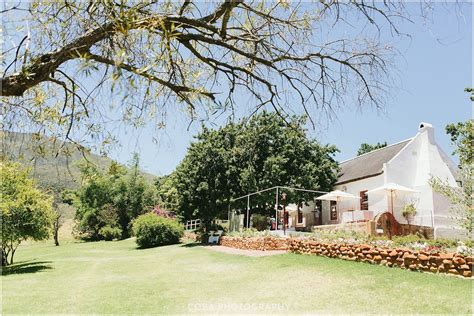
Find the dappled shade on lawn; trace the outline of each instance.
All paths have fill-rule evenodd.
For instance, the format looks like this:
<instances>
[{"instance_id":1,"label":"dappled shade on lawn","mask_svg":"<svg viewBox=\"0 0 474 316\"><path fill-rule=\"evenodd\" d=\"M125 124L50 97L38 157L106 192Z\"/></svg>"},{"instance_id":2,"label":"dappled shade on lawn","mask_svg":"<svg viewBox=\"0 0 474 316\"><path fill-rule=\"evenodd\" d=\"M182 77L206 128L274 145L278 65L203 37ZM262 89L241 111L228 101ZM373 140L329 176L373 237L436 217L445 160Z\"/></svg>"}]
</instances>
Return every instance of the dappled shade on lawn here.
<instances>
[{"instance_id":1,"label":"dappled shade on lawn","mask_svg":"<svg viewBox=\"0 0 474 316\"><path fill-rule=\"evenodd\" d=\"M2 267L2 275L7 276L5 275L16 274L34 273L50 269L52 269L51 262L52 261L25 261L5 267Z\"/></svg>"}]
</instances>

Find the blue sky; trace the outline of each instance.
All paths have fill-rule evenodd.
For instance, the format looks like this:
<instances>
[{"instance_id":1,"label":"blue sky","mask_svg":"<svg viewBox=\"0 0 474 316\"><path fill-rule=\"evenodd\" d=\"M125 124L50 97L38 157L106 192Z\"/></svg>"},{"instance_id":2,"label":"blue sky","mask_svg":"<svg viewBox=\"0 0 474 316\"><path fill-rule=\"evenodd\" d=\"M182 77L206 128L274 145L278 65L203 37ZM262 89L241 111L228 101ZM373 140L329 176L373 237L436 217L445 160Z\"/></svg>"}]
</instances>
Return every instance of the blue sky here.
<instances>
[{"instance_id":1,"label":"blue sky","mask_svg":"<svg viewBox=\"0 0 474 316\"><path fill-rule=\"evenodd\" d=\"M373 143L386 141L391 144L414 136L421 121L430 123L434 126L437 141L448 155L453 151L450 141L444 130L446 124L469 119L472 115L472 103L464 88L472 85L472 4L463 4L460 11L455 9L451 4L448 8L437 6L433 14L432 22L403 23L402 30L411 34L411 38L398 39L395 46L402 53L395 59L395 87L391 92L391 97L387 100L383 113L369 108L361 110L354 106L338 112L338 117L327 126L308 131L311 137L315 137L323 143L335 144L341 151L336 157L340 161L353 157L362 142ZM166 128L159 131L149 128L136 131L129 130L121 133L121 147L111 151L110 156L123 163L127 162L135 151L140 153L142 169L157 175L164 175L171 172L184 156L193 137L199 130L199 124L194 124L188 129L188 120L180 115L169 115ZM152 136L159 140L153 143Z\"/></svg>"}]
</instances>

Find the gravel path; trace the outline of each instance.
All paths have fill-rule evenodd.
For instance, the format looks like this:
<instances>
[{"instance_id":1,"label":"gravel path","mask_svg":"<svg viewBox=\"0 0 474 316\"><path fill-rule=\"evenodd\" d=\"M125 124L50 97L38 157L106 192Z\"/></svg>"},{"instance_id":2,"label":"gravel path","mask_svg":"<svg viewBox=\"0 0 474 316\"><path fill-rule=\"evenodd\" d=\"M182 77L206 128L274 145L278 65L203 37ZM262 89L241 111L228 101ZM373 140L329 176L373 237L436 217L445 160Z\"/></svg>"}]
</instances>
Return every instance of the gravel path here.
<instances>
[{"instance_id":1,"label":"gravel path","mask_svg":"<svg viewBox=\"0 0 474 316\"><path fill-rule=\"evenodd\" d=\"M208 246L204 246L204 248L219 252L220 252L237 255L241 255L255 257L268 256L282 254L287 253L287 251L285 250L269 250L265 251L257 250L246 250L233 248L217 245L210 245Z\"/></svg>"}]
</instances>

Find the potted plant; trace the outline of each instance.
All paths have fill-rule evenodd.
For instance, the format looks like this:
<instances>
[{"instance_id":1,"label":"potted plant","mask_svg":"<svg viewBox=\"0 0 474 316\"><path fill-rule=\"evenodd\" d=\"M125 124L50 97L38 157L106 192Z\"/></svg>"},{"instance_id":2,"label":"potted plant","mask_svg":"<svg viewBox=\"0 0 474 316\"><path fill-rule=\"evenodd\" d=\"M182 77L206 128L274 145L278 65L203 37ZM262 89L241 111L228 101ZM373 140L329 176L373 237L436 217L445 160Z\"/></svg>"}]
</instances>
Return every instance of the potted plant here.
<instances>
[{"instance_id":1,"label":"potted plant","mask_svg":"<svg viewBox=\"0 0 474 316\"><path fill-rule=\"evenodd\" d=\"M413 204L415 203L410 203L406 205L405 205L402 210L402 215L405 219L407 221L409 233L411 233L411 223L413 220L415 215L417 214L415 205Z\"/></svg>"}]
</instances>

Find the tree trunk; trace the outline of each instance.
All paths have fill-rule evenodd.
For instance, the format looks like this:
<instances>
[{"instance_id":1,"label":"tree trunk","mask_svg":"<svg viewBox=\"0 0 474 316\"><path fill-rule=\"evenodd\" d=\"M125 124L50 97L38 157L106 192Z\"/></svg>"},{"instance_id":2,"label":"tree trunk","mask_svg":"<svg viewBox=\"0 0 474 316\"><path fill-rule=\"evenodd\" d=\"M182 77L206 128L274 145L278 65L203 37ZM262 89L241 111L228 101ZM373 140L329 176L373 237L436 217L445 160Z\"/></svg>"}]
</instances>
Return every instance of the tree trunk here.
<instances>
[{"instance_id":1,"label":"tree trunk","mask_svg":"<svg viewBox=\"0 0 474 316\"><path fill-rule=\"evenodd\" d=\"M54 227L54 238L55 246L59 246L58 234L59 226L57 222L55 222Z\"/></svg>"},{"instance_id":2,"label":"tree trunk","mask_svg":"<svg viewBox=\"0 0 474 316\"><path fill-rule=\"evenodd\" d=\"M14 263L14 260L13 260L16 249L16 248L17 247L13 248L11 252L10 261L9 260L8 265L10 265Z\"/></svg>"},{"instance_id":3,"label":"tree trunk","mask_svg":"<svg viewBox=\"0 0 474 316\"><path fill-rule=\"evenodd\" d=\"M2 265L3 266L7 266L8 264L7 257L8 259L8 252L7 254L5 250L3 247L1 253L2 259L1 257Z\"/></svg>"},{"instance_id":4,"label":"tree trunk","mask_svg":"<svg viewBox=\"0 0 474 316\"><path fill-rule=\"evenodd\" d=\"M59 228L60 224L59 222L61 218L61 215L58 215L55 220L53 226L53 230L54 244L57 246L59 246Z\"/></svg>"}]
</instances>

